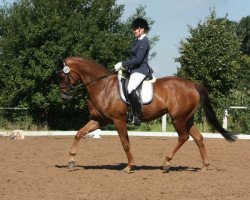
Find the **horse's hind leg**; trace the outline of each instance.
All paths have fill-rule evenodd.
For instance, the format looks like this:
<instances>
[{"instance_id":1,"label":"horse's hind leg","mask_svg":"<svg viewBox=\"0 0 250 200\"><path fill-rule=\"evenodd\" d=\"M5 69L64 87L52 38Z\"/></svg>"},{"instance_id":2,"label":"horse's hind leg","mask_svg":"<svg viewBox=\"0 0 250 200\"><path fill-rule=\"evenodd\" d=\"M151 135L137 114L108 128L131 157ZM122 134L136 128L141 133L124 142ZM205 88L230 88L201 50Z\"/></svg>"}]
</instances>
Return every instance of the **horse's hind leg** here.
<instances>
[{"instance_id":1,"label":"horse's hind leg","mask_svg":"<svg viewBox=\"0 0 250 200\"><path fill-rule=\"evenodd\" d=\"M69 151L70 156L68 164L68 167L71 168L75 166L75 160L74 158L76 154L77 149L79 142L82 137L90 132L95 130L99 128L100 126L99 122L92 120L90 120L84 127L79 130L75 136L74 141L71 148L70 153Z\"/></svg>"},{"instance_id":2,"label":"horse's hind leg","mask_svg":"<svg viewBox=\"0 0 250 200\"><path fill-rule=\"evenodd\" d=\"M203 164L203 169L208 169L209 164L208 157L206 151L205 146L203 142L203 137L197 128L193 125L190 130L189 132L192 137L199 148L200 153L202 158Z\"/></svg>"},{"instance_id":3,"label":"horse's hind leg","mask_svg":"<svg viewBox=\"0 0 250 200\"><path fill-rule=\"evenodd\" d=\"M164 172L168 172L171 165L170 162L173 158L173 157L181 146L189 139L189 135L187 127L187 122L185 121L179 121L175 120L174 119L173 124L177 132L179 137L177 143L174 148L170 155L167 155L164 162L163 166L163 170Z\"/></svg>"}]
</instances>

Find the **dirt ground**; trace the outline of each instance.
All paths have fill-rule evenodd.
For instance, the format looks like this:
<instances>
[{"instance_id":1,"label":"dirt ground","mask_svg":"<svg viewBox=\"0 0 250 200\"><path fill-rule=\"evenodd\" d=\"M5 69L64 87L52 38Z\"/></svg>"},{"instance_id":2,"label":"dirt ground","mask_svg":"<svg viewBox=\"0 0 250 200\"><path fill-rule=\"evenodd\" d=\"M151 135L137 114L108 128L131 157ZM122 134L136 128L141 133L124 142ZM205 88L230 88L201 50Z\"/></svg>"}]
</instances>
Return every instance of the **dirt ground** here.
<instances>
[{"instance_id":1,"label":"dirt ground","mask_svg":"<svg viewBox=\"0 0 250 200\"><path fill-rule=\"evenodd\" d=\"M121 172L127 161L120 142L119 137L104 137L100 139L86 138L80 143L77 155L77 168L73 171L67 170L68 152L73 141L73 137L27 137L23 140L13 140L8 137L0 137L0 200L32 200L43 199L52 200L56 199L65 200L142 200L161 200L165 199L192 200L213 200L217 199L236 200L246 200L250 199L250 140L239 140L235 143L229 143L222 139L205 139L205 143L211 163L211 168L204 172L200 170L202 165L200 155L197 147L193 141L186 142L173 159L173 166L169 173L163 173L161 169L166 153L170 152L177 139L178 138L136 137L130 137L132 150L137 166L135 172L131 174L126 174Z\"/></svg>"}]
</instances>

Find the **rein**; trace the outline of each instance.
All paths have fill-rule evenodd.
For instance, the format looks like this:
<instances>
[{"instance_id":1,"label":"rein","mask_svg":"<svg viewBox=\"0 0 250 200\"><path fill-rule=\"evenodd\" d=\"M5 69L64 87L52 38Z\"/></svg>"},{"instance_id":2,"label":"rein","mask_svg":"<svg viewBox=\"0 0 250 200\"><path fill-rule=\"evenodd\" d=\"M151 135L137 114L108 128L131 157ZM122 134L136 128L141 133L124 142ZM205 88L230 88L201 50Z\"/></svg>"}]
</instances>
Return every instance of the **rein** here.
<instances>
[{"instance_id":1,"label":"rein","mask_svg":"<svg viewBox=\"0 0 250 200\"><path fill-rule=\"evenodd\" d=\"M116 73L114 72L110 73L112 74L105 75L100 77L85 84L83 85L86 86L87 86L95 82L104 78L106 78Z\"/></svg>"},{"instance_id":2,"label":"rein","mask_svg":"<svg viewBox=\"0 0 250 200\"><path fill-rule=\"evenodd\" d=\"M67 79L67 86L65 87L60 87L60 89L62 89L66 88L68 92L70 92L71 93L73 89L74 89L78 86L75 86L71 83L70 78L74 80L74 79L70 73L71 70L76 72L79 76L79 73L76 71L71 69L67 66L66 66L64 62L64 68L61 70L56 72L56 74L58 74L62 72L66 75ZM105 75L91 81L84 84L83 85L87 87L89 85L95 82L108 77L114 74L115 74L114 70L111 74Z\"/></svg>"}]
</instances>

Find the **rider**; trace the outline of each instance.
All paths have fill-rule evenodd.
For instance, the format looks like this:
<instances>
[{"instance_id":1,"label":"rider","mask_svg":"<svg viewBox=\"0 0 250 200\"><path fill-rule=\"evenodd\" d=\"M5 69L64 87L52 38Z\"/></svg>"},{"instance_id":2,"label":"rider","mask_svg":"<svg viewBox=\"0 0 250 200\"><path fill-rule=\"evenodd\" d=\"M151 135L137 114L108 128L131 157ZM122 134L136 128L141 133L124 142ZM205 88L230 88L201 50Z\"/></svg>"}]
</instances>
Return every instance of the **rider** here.
<instances>
[{"instance_id":1,"label":"rider","mask_svg":"<svg viewBox=\"0 0 250 200\"><path fill-rule=\"evenodd\" d=\"M132 115L132 120L130 112L128 114L128 121L136 125L140 125L141 120L141 116L142 106L139 97L139 95L136 90L137 88L145 78L148 75L152 73L152 69L148 66L148 57L150 46L149 40L146 35L149 31L149 27L147 21L142 18L136 18L132 23L131 27L134 35L135 35L136 39L132 46L131 55L130 59L126 60L127 61L120 62L115 65L115 70L117 71L123 68L127 70L130 74L127 90L128 90L128 95L129 101L131 105Z\"/></svg>"}]
</instances>

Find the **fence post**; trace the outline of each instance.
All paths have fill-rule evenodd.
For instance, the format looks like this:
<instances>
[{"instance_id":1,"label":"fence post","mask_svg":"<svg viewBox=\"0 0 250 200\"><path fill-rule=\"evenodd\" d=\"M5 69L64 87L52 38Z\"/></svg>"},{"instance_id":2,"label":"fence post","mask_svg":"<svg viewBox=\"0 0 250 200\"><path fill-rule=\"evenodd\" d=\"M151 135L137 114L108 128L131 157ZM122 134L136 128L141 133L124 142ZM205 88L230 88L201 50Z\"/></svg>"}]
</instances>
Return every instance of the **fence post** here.
<instances>
[{"instance_id":1,"label":"fence post","mask_svg":"<svg viewBox=\"0 0 250 200\"><path fill-rule=\"evenodd\" d=\"M223 123L223 128L227 130L228 126L228 109L248 109L248 107L246 106L229 106L227 110L226 108L224 112Z\"/></svg>"},{"instance_id":2,"label":"fence post","mask_svg":"<svg viewBox=\"0 0 250 200\"><path fill-rule=\"evenodd\" d=\"M227 130L228 126L228 109L225 109L224 113L223 122L223 128Z\"/></svg>"},{"instance_id":3,"label":"fence post","mask_svg":"<svg viewBox=\"0 0 250 200\"><path fill-rule=\"evenodd\" d=\"M167 120L167 116L165 113L162 117L162 132L166 132L167 125L167 121L166 118Z\"/></svg>"}]
</instances>

